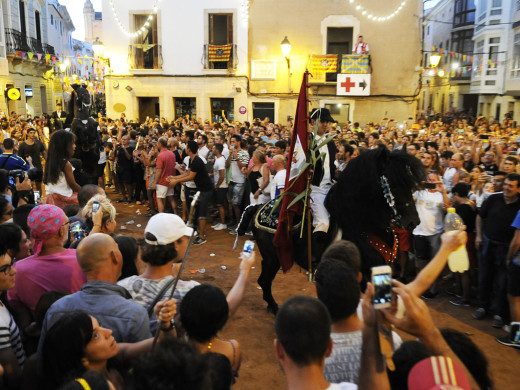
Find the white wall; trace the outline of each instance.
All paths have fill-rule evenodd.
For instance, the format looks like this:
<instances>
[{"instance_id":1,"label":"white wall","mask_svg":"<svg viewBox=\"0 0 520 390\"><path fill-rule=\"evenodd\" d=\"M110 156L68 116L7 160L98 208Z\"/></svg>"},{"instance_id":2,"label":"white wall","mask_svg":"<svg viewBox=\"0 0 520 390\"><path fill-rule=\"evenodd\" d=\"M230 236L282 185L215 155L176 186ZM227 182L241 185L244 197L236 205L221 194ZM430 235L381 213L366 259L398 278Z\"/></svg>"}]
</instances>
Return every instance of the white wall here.
<instances>
[{"instance_id":1,"label":"white wall","mask_svg":"<svg viewBox=\"0 0 520 390\"><path fill-rule=\"evenodd\" d=\"M158 43L162 46L163 74L178 75L203 75L203 66L201 62L203 54L203 46L207 41L207 33L204 28L207 24L205 10L225 12L234 12L234 35L236 39L238 58L238 68L236 73L245 75L247 71L248 29L247 21L242 20L241 0L220 0L217 8L214 0L199 0L188 2L166 1L160 2L157 16L158 28ZM105 48L105 56L109 56L114 74L131 74L127 62L129 45L133 43L132 39L128 37L120 30L108 1L103 1L103 32ZM149 13L152 8L143 8L142 0L128 0L116 2L116 11L123 25L128 29L133 29L133 14L140 13Z\"/></svg>"}]
</instances>

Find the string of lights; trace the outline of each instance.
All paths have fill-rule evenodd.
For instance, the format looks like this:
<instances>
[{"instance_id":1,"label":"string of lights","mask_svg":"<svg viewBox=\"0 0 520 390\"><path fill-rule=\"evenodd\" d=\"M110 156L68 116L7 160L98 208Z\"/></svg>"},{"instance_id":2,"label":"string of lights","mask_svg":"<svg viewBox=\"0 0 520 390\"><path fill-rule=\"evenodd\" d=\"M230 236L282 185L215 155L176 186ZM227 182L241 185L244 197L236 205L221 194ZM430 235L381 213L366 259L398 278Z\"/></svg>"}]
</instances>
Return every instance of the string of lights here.
<instances>
[{"instance_id":1,"label":"string of lights","mask_svg":"<svg viewBox=\"0 0 520 390\"><path fill-rule=\"evenodd\" d=\"M399 5L393 12L383 16L374 14L372 11L366 9L361 5L359 1L353 0L349 0L349 3L353 5L355 9L368 19L373 21L377 21L379 22L388 20L392 18L398 14L403 8L406 4L408 0L403 0Z\"/></svg>"},{"instance_id":2,"label":"string of lights","mask_svg":"<svg viewBox=\"0 0 520 390\"><path fill-rule=\"evenodd\" d=\"M113 0L109 0L114 17L119 27L124 34L131 38L137 37L143 34L150 26L154 16L158 10L158 4L163 0L155 0L153 7L153 11L149 14L146 20L141 27L134 32L129 31L122 23L117 13L115 5Z\"/></svg>"}]
</instances>

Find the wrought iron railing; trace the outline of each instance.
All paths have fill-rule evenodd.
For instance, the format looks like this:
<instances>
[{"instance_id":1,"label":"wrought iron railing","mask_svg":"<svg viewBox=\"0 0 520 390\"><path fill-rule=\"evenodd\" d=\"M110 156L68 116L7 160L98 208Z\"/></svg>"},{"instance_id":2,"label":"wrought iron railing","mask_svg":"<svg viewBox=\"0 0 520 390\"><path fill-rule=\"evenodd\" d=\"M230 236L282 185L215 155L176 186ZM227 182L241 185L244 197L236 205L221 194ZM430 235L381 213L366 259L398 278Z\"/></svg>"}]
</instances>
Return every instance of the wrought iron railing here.
<instances>
[{"instance_id":1,"label":"wrought iron railing","mask_svg":"<svg viewBox=\"0 0 520 390\"><path fill-rule=\"evenodd\" d=\"M6 48L8 53L13 53L17 51L39 53L46 54L50 54L55 55L54 46L42 42L36 38L29 37L14 29L5 28L6 44Z\"/></svg>"},{"instance_id":2,"label":"wrought iron railing","mask_svg":"<svg viewBox=\"0 0 520 390\"><path fill-rule=\"evenodd\" d=\"M21 32L13 29L6 28L5 30L6 42L6 46L7 52L12 53L16 51L30 51L30 45L29 47L27 36L22 34Z\"/></svg>"},{"instance_id":3,"label":"wrought iron railing","mask_svg":"<svg viewBox=\"0 0 520 390\"><path fill-rule=\"evenodd\" d=\"M204 69L232 69L230 70L236 69L238 65L237 46L236 44L232 44L230 55L228 61L209 61L210 57L209 52L209 45L205 44L204 46L202 59L201 61Z\"/></svg>"},{"instance_id":4,"label":"wrought iron railing","mask_svg":"<svg viewBox=\"0 0 520 390\"><path fill-rule=\"evenodd\" d=\"M134 44L129 46L128 57L128 63L131 69L162 69L163 60L162 55L162 45L153 45L152 47L148 47L144 44Z\"/></svg>"}]
</instances>

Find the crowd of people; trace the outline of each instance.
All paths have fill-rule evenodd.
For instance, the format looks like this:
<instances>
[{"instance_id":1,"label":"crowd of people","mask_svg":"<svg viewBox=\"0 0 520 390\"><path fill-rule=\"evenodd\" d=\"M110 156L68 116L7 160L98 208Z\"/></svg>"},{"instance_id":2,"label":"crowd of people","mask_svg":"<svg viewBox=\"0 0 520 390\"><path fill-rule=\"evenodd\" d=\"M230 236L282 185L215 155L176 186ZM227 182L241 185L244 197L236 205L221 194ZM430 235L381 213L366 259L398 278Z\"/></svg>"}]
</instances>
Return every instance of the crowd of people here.
<instances>
[{"instance_id":1,"label":"crowd of people","mask_svg":"<svg viewBox=\"0 0 520 390\"><path fill-rule=\"evenodd\" d=\"M243 355L239 340L219 338L219 333L241 305L255 255L242 254L237 280L227 296L219 287L176 279L190 240L200 246L213 236L209 229L235 234L244 207L269 202L284 194L293 124L272 124L268 118L241 123L212 123L188 117L170 121L157 117L142 122L98 117L102 145L95 178L82 170L82 161L75 158L76 138L60 117L23 118L15 114L0 116L2 149L0 166L0 289L2 293L0 309L0 372L4 388L90 389L122 388L228 389L237 381ZM426 183L413 194L421 223L412 231L399 230L399 255L392 267L397 308L376 311L371 303L374 292L371 282L362 292L361 257L355 245L341 240L325 249L315 275L316 298L294 297L285 302L276 316L274 350L290 389L420 389L457 383L460 388L490 389L493 385L485 356L464 333L436 327L424 301L438 298L441 284L450 281L451 304L467 307L477 302L473 315L476 320L491 318L491 325L508 331L496 341L508 346L520 346L512 332L520 318L520 169L517 158L520 134L508 117L503 123L461 115L420 117L399 123L387 118L365 124L337 124L326 108L311 112L309 124L315 144L334 134L335 138L315 151L323 157L312 173L313 237L319 240L328 229L329 217L323 203L328 191L351 160L370 149L384 147L415 155L424 165ZM141 238L116 234L117 203L146 204L149 219ZM395 331L388 344L387 361L382 362L377 323L383 321L418 338L404 343ZM465 244L470 260L470 269L462 274L445 272L449 254ZM443 217L452 206L464 221L465 229L451 235L444 232ZM453 367L449 375L427 382L440 367ZM198 192L198 203L191 214L192 201ZM385 363L394 370L381 369Z\"/></svg>"}]
</instances>

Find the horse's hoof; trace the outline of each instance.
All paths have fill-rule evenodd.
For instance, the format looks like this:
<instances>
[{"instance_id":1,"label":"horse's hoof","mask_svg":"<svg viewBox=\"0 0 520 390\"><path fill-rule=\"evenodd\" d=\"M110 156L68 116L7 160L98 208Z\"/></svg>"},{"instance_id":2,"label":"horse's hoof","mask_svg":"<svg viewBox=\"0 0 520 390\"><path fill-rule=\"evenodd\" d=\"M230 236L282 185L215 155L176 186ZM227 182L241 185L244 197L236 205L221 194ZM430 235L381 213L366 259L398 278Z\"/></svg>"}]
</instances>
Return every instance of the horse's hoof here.
<instances>
[{"instance_id":1,"label":"horse's hoof","mask_svg":"<svg viewBox=\"0 0 520 390\"><path fill-rule=\"evenodd\" d=\"M277 305L273 306L269 305L267 307L267 312L276 316L276 315L278 311L278 307Z\"/></svg>"}]
</instances>

